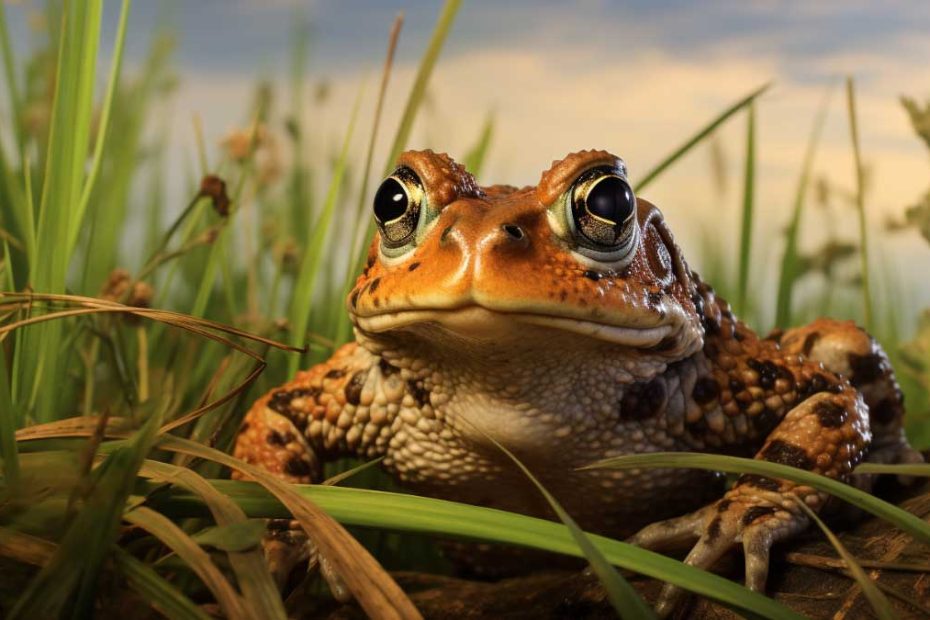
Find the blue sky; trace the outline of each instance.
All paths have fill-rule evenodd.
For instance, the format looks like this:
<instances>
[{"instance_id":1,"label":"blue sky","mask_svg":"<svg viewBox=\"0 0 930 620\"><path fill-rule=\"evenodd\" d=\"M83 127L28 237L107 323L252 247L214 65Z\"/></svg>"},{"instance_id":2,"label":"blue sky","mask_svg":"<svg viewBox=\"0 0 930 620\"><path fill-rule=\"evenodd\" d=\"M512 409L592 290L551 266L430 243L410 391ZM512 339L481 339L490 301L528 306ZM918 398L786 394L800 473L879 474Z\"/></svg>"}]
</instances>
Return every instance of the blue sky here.
<instances>
[{"instance_id":1,"label":"blue sky","mask_svg":"<svg viewBox=\"0 0 930 620\"><path fill-rule=\"evenodd\" d=\"M871 226L879 228L886 215L899 213L930 187L930 157L913 135L898 96L930 97L930 2L831 0L785 2L770 0L680 2L583 0L577 3L521 0L503 2L465 1L430 85L432 105L422 114L410 143L462 156L472 146L486 117L493 113L496 126L484 183L534 184L551 160L579 148L606 148L627 159L634 180L717 113L762 83L772 80L775 85L758 104L760 258L757 278L769 277L779 250L777 231L785 224L814 114L832 83L832 101L816 163L817 174L850 188L853 168L841 78L848 73L856 78L862 147L872 186L868 204ZM181 82L171 107L171 136L180 178L192 151L191 117L201 115L208 140L214 146L229 130L245 124L252 90L259 75L283 81L287 73L289 41L299 15L307 20L312 34L308 71L310 81L327 80L332 93L327 106L306 111L314 130L315 156L326 160L343 135L354 97L365 86L361 118L369 121L390 22L399 9L406 17L387 103L379 152L384 153L440 9L441 1L299 0L134 0L128 48L129 72L146 53L150 33L165 19L179 34L174 66ZM698 254L703 230L723 239L736 239L744 121L736 119L719 132L717 146L726 174L724 187L711 174L711 150L705 147L690 155L649 189L648 196L663 209L687 255ZM930 252L915 235L889 239L884 250L892 270L919 277L914 265L927 264ZM10 9L16 43L21 48L30 37L25 18L31 4L23 0ZM119 2L109 0L102 49L109 51ZM842 234L854 233L854 218L844 216L829 224ZM920 302L930 303L930 286L911 287ZM363 154L367 124L353 150Z\"/></svg>"}]
</instances>

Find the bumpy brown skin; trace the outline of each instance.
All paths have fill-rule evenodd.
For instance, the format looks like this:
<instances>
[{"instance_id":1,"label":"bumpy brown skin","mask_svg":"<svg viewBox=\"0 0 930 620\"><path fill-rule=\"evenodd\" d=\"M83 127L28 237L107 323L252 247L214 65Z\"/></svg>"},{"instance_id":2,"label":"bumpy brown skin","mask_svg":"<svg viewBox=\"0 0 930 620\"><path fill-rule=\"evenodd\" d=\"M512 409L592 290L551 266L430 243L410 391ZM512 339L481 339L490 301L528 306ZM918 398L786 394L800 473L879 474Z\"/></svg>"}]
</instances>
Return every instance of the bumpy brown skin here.
<instances>
[{"instance_id":1,"label":"bumpy brown skin","mask_svg":"<svg viewBox=\"0 0 930 620\"><path fill-rule=\"evenodd\" d=\"M633 535L632 542L656 549L693 544L687 562L707 568L737 543L745 549L747 585L764 591L770 546L809 525L798 500L818 511L827 498L810 487L745 475L719 499L721 476L684 470L580 471L576 468L600 458L635 452L682 450L750 455L844 480L862 459L890 462L920 460L902 435L902 397L885 354L873 339L851 323L824 320L761 340L687 266L658 209L640 198L635 222L638 236L634 251L620 262L602 263L581 254L565 217L565 197L579 173L606 164L626 173L621 160L604 151L583 151L553 163L536 188L479 187L469 173L447 157L429 151L404 153L399 160L423 181L427 218L403 254L386 255L378 238L348 302L358 341L258 400L246 416L234 454L296 483L318 482L321 462L341 456L384 457L383 466L416 492L543 516L552 516L535 491L487 439L488 434L515 451L585 528L614 536ZM668 587L658 604L663 613L671 609L678 592ZM706 504L690 515L654 522Z\"/></svg>"}]
</instances>

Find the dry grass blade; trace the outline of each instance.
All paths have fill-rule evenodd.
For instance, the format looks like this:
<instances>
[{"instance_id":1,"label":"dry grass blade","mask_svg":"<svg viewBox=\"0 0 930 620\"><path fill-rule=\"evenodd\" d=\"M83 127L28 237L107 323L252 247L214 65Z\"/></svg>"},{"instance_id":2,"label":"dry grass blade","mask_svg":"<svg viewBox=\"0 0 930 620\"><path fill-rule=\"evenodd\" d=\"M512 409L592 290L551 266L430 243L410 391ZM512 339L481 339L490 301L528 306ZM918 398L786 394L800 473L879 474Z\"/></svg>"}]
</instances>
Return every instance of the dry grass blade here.
<instances>
[{"instance_id":1,"label":"dry grass blade","mask_svg":"<svg viewBox=\"0 0 930 620\"><path fill-rule=\"evenodd\" d=\"M388 619L418 619L423 618L404 593L370 554L344 528L312 502L298 494L291 486L267 472L214 449L175 436L163 436L159 444L161 448L211 460L240 472L256 480L284 504L331 563L361 606L370 617Z\"/></svg>"},{"instance_id":2,"label":"dry grass blade","mask_svg":"<svg viewBox=\"0 0 930 620\"><path fill-rule=\"evenodd\" d=\"M244 602L211 559L209 554L195 541L169 519L163 515L144 506L140 506L124 515L124 520L142 528L157 538L181 558L198 576L210 590L223 610L226 617L232 620L248 618Z\"/></svg>"},{"instance_id":3,"label":"dry grass blade","mask_svg":"<svg viewBox=\"0 0 930 620\"><path fill-rule=\"evenodd\" d=\"M261 552L256 549L249 551L228 552L228 556L253 617L285 619L286 613L277 588L269 572ZM246 515L232 500L215 490L208 481L195 472L189 469L147 459L139 472L142 476L177 485L199 496L207 505L217 525L224 526L248 522Z\"/></svg>"},{"instance_id":4,"label":"dry grass blade","mask_svg":"<svg viewBox=\"0 0 930 620\"><path fill-rule=\"evenodd\" d=\"M16 441L28 441L45 439L92 436L100 420L100 416L79 416L48 423L29 426L16 431ZM126 437L133 429L132 420L116 417L109 417L104 432L105 437Z\"/></svg>"},{"instance_id":5,"label":"dry grass blade","mask_svg":"<svg viewBox=\"0 0 930 620\"><path fill-rule=\"evenodd\" d=\"M0 327L0 338L17 329L37 323L84 315L112 313L132 315L183 329L189 332L214 341L254 359L257 363L245 378L221 396L165 424L159 432L166 432L187 424L207 412L228 402L244 391L261 373L265 366L264 358L253 350L215 332L238 337L283 350L301 353L304 349L291 346L219 323L171 311L136 307L101 299L72 295L21 293L0 293L0 299L11 298L9 302L0 302L0 307L11 306L22 308L32 308L37 301L53 306L79 306L26 318Z\"/></svg>"},{"instance_id":6,"label":"dry grass blade","mask_svg":"<svg viewBox=\"0 0 930 620\"><path fill-rule=\"evenodd\" d=\"M897 620L897 616L894 612L890 603L879 588L865 572L853 556L836 536L823 522L811 508L802 500L795 502L811 520L815 522L844 561L852 576L861 588L866 598L879 618L883 620Z\"/></svg>"},{"instance_id":7,"label":"dry grass blade","mask_svg":"<svg viewBox=\"0 0 930 620\"><path fill-rule=\"evenodd\" d=\"M339 473L324 480L321 484L329 486L335 486L357 474L368 469L384 460L383 456L366 462L345 471Z\"/></svg>"},{"instance_id":8,"label":"dry grass blade","mask_svg":"<svg viewBox=\"0 0 930 620\"><path fill-rule=\"evenodd\" d=\"M0 556L11 558L15 560L36 566L44 566L54 555L57 545L47 540L8 528L0 527Z\"/></svg>"}]
</instances>

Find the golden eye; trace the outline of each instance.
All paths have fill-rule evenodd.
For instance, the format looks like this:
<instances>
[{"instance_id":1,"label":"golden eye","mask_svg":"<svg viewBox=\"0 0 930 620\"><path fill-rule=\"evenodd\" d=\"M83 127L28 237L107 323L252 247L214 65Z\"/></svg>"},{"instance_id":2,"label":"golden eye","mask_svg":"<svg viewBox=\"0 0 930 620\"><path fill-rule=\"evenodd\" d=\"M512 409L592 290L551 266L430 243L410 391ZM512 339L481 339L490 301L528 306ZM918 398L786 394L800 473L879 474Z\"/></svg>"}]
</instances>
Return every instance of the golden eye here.
<instances>
[{"instance_id":1,"label":"golden eye","mask_svg":"<svg viewBox=\"0 0 930 620\"><path fill-rule=\"evenodd\" d=\"M626 180L612 169L602 167L589 170L582 174L573 186L570 204L572 218L577 232L589 243L598 248L610 249L622 246L629 240L635 219L636 199L632 189Z\"/></svg>"},{"instance_id":2,"label":"golden eye","mask_svg":"<svg viewBox=\"0 0 930 620\"><path fill-rule=\"evenodd\" d=\"M382 235L382 241L386 247L393 248L403 246L412 238L417 226L424 193L421 181L414 171L407 167L400 167L392 175L384 180L375 194L373 205L374 216Z\"/></svg>"}]
</instances>

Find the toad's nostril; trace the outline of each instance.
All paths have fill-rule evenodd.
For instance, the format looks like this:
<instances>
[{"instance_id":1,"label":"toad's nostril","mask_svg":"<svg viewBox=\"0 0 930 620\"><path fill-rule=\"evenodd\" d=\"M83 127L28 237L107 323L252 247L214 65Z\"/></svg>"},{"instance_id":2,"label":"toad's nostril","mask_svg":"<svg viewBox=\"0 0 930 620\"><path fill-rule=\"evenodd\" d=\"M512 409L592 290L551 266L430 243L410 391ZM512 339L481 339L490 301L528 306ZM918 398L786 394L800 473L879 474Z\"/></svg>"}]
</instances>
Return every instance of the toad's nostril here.
<instances>
[{"instance_id":1,"label":"toad's nostril","mask_svg":"<svg viewBox=\"0 0 930 620\"><path fill-rule=\"evenodd\" d=\"M504 224L502 227L503 231L511 238L515 240L522 240L525 236L523 229L519 226L515 224Z\"/></svg>"}]
</instances>

